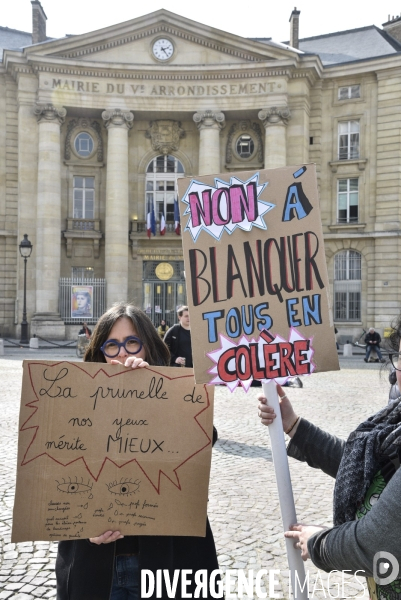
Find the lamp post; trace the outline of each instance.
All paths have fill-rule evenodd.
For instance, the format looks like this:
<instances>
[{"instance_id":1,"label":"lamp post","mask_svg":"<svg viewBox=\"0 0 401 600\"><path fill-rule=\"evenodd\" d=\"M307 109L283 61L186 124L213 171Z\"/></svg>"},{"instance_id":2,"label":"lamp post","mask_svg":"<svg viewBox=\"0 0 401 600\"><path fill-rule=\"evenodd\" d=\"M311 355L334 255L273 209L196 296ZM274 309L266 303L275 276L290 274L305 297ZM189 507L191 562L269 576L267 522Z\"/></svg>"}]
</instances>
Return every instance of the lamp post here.
<instances>
[{"instance_id":1,"label":"lamp post","mask_svg":"<svg viewBox=\"0 0 401 600\"><path fill-rule=\"evenodd\" d=\"M30 257L33 247L32 243L28 239L28 235L24 233L24 238L21 242L19 246L19 250L21 255L24 259L24 295L23 312L23 316L21 324L21 336L20 343L29 343L28 334L28 326L26 308L26 277L27 259Z\"/></svg>"}]
</instances>

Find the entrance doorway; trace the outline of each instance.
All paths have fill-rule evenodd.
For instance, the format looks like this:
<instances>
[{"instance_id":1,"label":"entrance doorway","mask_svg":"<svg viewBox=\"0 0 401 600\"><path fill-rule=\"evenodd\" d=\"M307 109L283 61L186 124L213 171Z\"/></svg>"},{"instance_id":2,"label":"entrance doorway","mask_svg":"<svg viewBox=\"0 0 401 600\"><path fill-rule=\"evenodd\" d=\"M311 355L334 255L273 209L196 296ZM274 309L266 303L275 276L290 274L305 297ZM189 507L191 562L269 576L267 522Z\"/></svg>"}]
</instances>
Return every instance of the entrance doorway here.
<instances>
[{"instance_id":1,"label":"entrance doorway","mask_svg":"<svg viewBox=\"0 0 401 600\"><path fill-rule=\"evenodd\" d=\"M164 319L170 328L177 321L177 317L176 312L178 307L186 304L186 293L183 261L171 261L167 262L153 261L146 261L144 264L143 299L143 309L157 328Z\"/></svg>"}]
</instances>

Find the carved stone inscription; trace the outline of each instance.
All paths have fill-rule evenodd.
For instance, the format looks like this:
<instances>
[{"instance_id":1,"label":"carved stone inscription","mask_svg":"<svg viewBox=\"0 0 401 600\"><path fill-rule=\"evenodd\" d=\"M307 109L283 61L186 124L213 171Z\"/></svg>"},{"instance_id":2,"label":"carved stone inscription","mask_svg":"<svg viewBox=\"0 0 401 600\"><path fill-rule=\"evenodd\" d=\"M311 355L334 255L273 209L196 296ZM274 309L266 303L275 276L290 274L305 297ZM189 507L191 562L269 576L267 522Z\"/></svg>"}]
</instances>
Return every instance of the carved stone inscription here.
<instances>
[{"instance_id":1,"label":"carved stone inscription","mask_svg":"<svg viewBox=\"0 0 401 600\"><path fill-rule=\"evenodd\" d=\"M83 94L97 94L129 96L138 96L157 97L161 96L180 97L198 97L256 95L265 95L271 93L283 92L285 85L284 80L260 80L255 82L221 83L206 83L199 84L175 83L169 84L156 82L148 83L133 82L127 83L101 81L83 80L61 77L46 77L41 80L41 89L58 90L64 93L69 92Z\"/></svg>"}]
</instances>

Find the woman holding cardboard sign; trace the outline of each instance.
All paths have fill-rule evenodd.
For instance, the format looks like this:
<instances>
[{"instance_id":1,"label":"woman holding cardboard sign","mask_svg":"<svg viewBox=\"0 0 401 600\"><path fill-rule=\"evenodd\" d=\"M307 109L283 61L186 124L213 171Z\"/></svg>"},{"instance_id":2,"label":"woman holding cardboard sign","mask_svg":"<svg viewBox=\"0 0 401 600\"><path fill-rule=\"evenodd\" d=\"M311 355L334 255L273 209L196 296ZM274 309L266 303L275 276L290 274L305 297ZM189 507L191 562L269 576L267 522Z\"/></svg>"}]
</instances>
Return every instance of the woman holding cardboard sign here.
<instances>
[{"instance_id":1,"label":"woman holding cardboard sign","mask_svg":"<svg viewBox=\"0 0 401 600\"><path fill-rule=\"evenodd\" d=\"M401 547L400 543L401 533L400 505L401 491L401 397L397 398L379 412L363 422L350 435L346 442L329 434L297 415L282 388L277 385L284 431L292 438L288 447L288 455L319 469L336 479L334 494L334 528L326 528L298 523L285 533L286 538L293 538L295 547L300 549L303 560L310 558L318 568L328 572L335 570L352 572L367 576L370 598L401 599ZM388 355L396 371L398 384L401 385L401 317L390 339L393 351ZM264 425L270 425L276 416L264 397L259 395L259 416Z\"/></svg>"},{"instance_id":2,"label":"woman holding cardboard sign","mask_svg":"<svg viewBox=\"0 0 401 600\"><path fill-rule=\"evenodd\" d=\"M153 573L159 571L170 574L170 581L173 586L175 571L186 569L194 573L202 570L209 575L218 568L216 548L208 520L206 526L206 537L176 536L122 536L120 531L108 530L89 540L61 541L59 545L56 566L58 600L138 600L142 597L156 598L157 585L152 593L144 594L141 588L141 568ZM139 369L149 365L164 366L169 365L169 351L146 314L132 305L122 303L114 306L101 317L96 326L84 359L88 362L99 362L123 365L128 368ZM176 594L167 596L166 586L161 586L162 594L158 598L176 597L181 598L181 579L176 580ZM207 587L207 598L220 597L216 591ZM194 585L191 577L187 577L189 592ZM213 431L213 443L217 438L217 431Z\"/></svg>"}]
</instances>

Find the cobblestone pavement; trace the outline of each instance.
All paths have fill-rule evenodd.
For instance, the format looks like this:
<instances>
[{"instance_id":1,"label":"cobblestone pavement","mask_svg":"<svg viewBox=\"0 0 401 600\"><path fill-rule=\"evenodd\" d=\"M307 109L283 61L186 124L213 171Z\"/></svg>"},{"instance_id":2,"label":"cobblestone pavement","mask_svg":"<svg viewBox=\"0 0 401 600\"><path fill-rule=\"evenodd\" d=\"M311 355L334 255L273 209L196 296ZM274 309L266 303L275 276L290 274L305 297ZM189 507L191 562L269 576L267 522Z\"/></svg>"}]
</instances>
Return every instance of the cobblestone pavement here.
<instances>
[{"instance_id":1,"label":"cobblestone pavement","mask_svg":"<svg viewBox=\"0 0 401 600\"><path fill-rule=\"evenodd\" d=\"M219 432L219 440L213 452L212 468L208 511L218 550L220 564L223 570L245 569L245 575L252 569L280 570L274 576L278 583L274 588L279 598L289 598L285 548L268 431L259 424L257 417L257 389L252 389L248 394L238 391L232 394L224 388L217 387L215 402L215 423ZM38 351L33 355L28 351L7 351L7 355L0 357L1 404L0 439L0 599L29 600L36 598L55 598L55 584L54 565L57 544L41 542L10 544L17 447L17 428L22 367L21 358L44 358L77 360L72 351L61 349L51 353ZM387 402L388 389L387 374L380 375L380 365L366 365L361 361L340 361L347 367L338 372L317 374L304 380L304 389L289 388L287 392L298 413L335 434L344 437L364 418L377 410ZM333 482L329 477L302 464L290 459L290 467L298 520L317 524L330 525L332 516L332 496ZM308 561L306 565L309 575L311 598L328 598L363 597L361 584L352 577L346 577L343 591L338 592L339 575L332 577L320 572Z\"/></svg>"}]
</instances>

